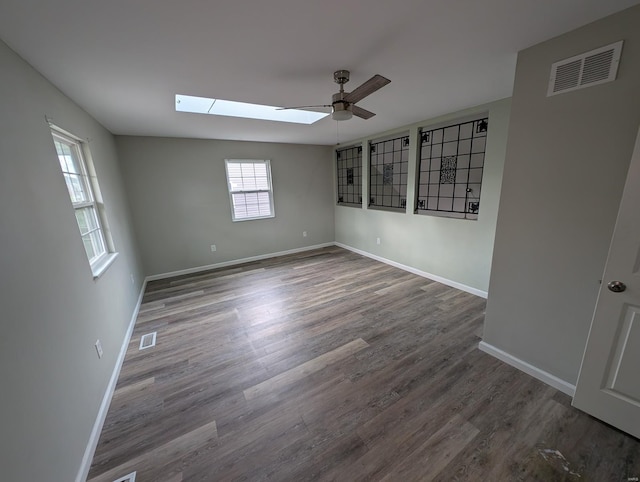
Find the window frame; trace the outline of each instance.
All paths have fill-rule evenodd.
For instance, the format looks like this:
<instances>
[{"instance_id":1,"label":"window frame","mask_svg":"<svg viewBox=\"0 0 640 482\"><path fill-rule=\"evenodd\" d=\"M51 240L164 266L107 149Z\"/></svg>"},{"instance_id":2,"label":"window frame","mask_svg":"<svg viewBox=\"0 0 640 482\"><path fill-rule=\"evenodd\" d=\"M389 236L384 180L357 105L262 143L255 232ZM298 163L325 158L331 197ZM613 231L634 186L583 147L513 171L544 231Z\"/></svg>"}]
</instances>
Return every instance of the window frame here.
<instances>
[{"instance_id":1,"label":"window frame","mask_svg":"<svg viewBox=\"0 0 640 482\"><path fill-rule=\"evenodd\" d=\"M403 131L392 135L369 140L367 149L369 153L368 160L368 209L401 213L406 214L409 177L410 135L408 131ZM384 192L389 190L389 185L392 192L397 187L397 194ZM381 171L373 165L383 166ZM394 172L396 165L400 172ZM379 147L382 151L378 151ZM393 204L397 201L397 205Z\"/></svg>"},{"instance_id":2,"label":"window frame","mask_svg":"<svg viewBox=\"0 0 640 482\"><path fill-rule=\"evenodd\" d=\"M108 227L99 198L96 194L100 192L97 181L85 142L66 131L50 124L50 129L57 158L57 163L64 180L65 185L74 212L74 216L86 257L92 271L94 279L99 277L110 265L115 259L117 255L108 231ZM58 143L67 146L71 153L71 161L76 172L67 171L63 168L58 149ZM79 201L74 200L67 178L73 175L77 176L84 200ZM86 224L95 224L84 233L77 214L77 212L89 210L89 217L91 221ZM86 242L90 243L94 252L100 254L90 257ZM101 245L101 249L96 249L97 245Z\"/></svg>"},{"instance_id":3,"label":"window frame","mask_svg":"<svg viewBox=\"0 0 640 482\"><path fill-rule=\"evenodd\" d=\"M486 145L490 120L488 111L467 116L430 126L425 126L418 129L418 141L415 186L414 214L421 215L477 221L479 217L481 193L484 179L484 172L486 157ZM469 133L463 137L462 133L465 126L469 126ZM443 169L442 164L446 159L451 165ZM476 150L477 142L481 144L481 150ZM452 130L456 130L455 136L450 136ZM456 209L456 203L465 207ZM450 202L451 206L440 207ZM446 180L442 177L446 170ZM430 205L435 202L435 208ZM448 130L449 137L445 138ZM433 186L434 194L430 191ZM450 149L445 149L446 144Z\"/></svg>"},{"instance_id":4,"label":"window frame","mask_svg":"<svg viewBox=\"0 0 640 482\"><path fill-rule=\"evenodd\" d=\"M254 220L274 218L275 216L273 183L270 160L266 159L261 160L257 159L225 159L225 169L231 213L233 222L251 221ZM257 164L265 164L266 170L268 189L233 189L232 186L229 170L230 165L235 164L248 164L246 163ZM234 207L234 194L261 194L259 193L268 193L269 203L269 214L264 215L241 217L236 217L236 210Z\"/></svg>"},{"instance_id":5,"label":"window frame","mask_svg":"<svg viewBox=\"0 0 640 482\"><path fill-rule=\"evenodd\" d=\"M362 144L358 144L335 150L336 170L336 191L337 197L336 204L339 206L344 206L362 208L363 168L362 160L363 154L363 148ZM351 167L347 167L348 161L351 161ZM350 193L349 186L353 186ZM350 176L352 182L348 183ZM343 154L347 157L342 158Z\"/></svg>"}]
</instances>

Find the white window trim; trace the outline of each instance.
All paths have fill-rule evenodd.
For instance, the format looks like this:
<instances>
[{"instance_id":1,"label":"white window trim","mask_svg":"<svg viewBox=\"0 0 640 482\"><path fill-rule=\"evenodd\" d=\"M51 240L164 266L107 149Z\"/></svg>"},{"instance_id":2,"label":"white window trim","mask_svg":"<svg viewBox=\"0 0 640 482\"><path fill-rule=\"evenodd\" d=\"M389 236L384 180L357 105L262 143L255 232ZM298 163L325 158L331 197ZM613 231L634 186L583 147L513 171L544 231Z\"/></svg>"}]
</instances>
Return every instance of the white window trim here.
<instances>
[{"instance_id":1,"label":"white window trim","mask_svg":"<svg viewBox=\"0 0 640 482\"><path fill-rule=\"evenodd\" d=\"M275 217L274 200L274 192L271 171L270 160L242 159L225 159L225 167L227 183L227 187L229 195L230 206L233 222L237 222L271 218ZM238 163L244 163L262 163L266 165L267 176L268 180L269 188L268 190L233 190L230 182L229 173L229 164ZM265 215L252 217L236 218L233 202L233 194L242 193L255 193L265 192L269 192L270 215Z\"/></svg>"},{"instance_id":2,"label":"white window trim","mask_svg":"<svg viewBox=\"0 0 640 482\"><path fill-rule=\"evenodd\" d=\"M104 252L98 257L91 261L85 251L92 273L94 279L99 278L117 258L118 254L113 248L113 243L108 233L108 226L101 208L100 203L95 194L99 189L93 170L88 163L89 162L84 141L70 133L50 123L49 125L53 139L68 144L72 144L78 157L79 167L81 171L82 181L89 200L82 202L75 202L70 198L74 211L74 219L75 217L75 211L82 208L91 207L94 211L99 232L104 248ZM82 234L78 225L82 241Z\"/></svg>"},{"instance_id":3,"label":"white window trim","mask_svg":"<svg viewBox=\"0 0 640 482\"><path fill-rule=\"evenodd\" d=\"M94 279L101 277L104 273L115 260L119 253L117 252L108 252L97 260L91 265L92 274Z\"/></svg>"}]
</instances>

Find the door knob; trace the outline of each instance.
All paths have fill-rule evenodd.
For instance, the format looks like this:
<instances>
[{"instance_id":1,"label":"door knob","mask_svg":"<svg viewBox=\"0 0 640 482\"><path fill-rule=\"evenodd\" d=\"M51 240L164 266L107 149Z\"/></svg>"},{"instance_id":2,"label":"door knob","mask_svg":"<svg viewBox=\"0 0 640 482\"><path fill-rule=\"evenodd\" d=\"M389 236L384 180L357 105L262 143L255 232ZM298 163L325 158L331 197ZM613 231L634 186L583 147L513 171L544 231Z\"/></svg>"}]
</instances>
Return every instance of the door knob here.
<instances>
[{"instance_id":1,"label":"door knob","mask_svg":"<svg viewBox=\"0 0 640 482\"><path fill-rule=\"evenodd\" d=\"M619 281L612 281L607 284L608 289L613 292L617 293L622 292L626 290L626 286L623 282Z\"/></svg>"}]
</instances>

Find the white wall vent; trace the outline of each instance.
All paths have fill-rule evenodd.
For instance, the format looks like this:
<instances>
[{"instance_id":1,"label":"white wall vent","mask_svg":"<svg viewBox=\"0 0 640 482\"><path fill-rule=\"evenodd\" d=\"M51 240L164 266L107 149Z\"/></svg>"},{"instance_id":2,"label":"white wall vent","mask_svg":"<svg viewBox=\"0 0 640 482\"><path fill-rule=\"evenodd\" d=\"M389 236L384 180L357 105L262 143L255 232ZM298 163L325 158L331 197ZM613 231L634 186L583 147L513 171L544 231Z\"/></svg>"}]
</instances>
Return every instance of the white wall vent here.
<instances>
[{"instance_id":1,"label":"white wall vent","mask_svg":"<svg viewBox=\"0 0 640 482\"><path fill-rule=\"evenodd\" d=\"M131 473L114 481L115 482L135 482L136 477L136 473L135 471Z\"/></svg>"},{"instance_id":2,"label":"white wall vent","mask_svg":"<svg viewBox=\"0 0 640 482\"><path fill-rule=\"evenodd\" d=\"M551 67L551 73L549 81L547 96L550 96L600 84L615 80L620 59L623 41L619 41L610 45L576 56L556 62Z\"/></svg>"},{"instance_id":3,"label":"white wall vent","mask_svg":"<svg viewBox=\"0 0 640 482\"><path fill-rule=\"evenodd\" d=\"M156 345L156 333L158 332L151 332L153 333L149 333L142 336L140 341L139 350L150 348Z\"/></svg>"}]
</instances>

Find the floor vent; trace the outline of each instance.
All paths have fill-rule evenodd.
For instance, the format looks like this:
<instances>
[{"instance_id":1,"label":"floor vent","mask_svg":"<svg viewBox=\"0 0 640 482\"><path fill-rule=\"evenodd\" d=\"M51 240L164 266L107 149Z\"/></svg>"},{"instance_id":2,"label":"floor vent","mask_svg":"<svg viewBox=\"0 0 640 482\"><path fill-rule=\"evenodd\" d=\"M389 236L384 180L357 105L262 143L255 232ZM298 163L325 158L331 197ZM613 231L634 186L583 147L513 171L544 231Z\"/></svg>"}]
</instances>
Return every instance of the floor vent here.
<instances>
[{"instance_id":1,"label":"floor vent","mask_svg":"<svg viewBox=\"0 0 640 482\"><path fill-rule=\"evenodd\" d=\"M156 332L151 332L153 333L149 333L142 336L140 341L139 350L141 350L153 347L156 345Z\"/></svg>"},{"instance_id":2,"label":"floor vent","mask_svg":"<svg viewBox=\"0 0 640 482\"><path fill-rule=\"evenodd\" d=\"M115 482L135 482L136 477L136 473L135 471L131 473L114 481Z\"/></svg>"},{"instance_id":3,"label":"floor vent","mask_svg":"<svg viewBox=\"0 0 640 482\"><path fill-rule=\"evenodd\" d=\"M623 41L619 42L576 56L556 62L551 67L551 73L549 81L547 96L555 95L608 82L615 80L620 59Z\"/></svg>"}]
</instances>

